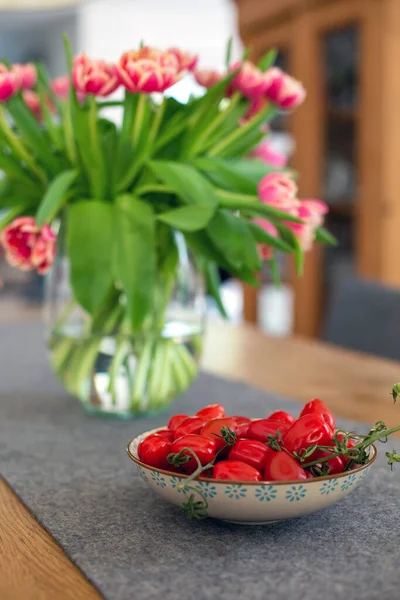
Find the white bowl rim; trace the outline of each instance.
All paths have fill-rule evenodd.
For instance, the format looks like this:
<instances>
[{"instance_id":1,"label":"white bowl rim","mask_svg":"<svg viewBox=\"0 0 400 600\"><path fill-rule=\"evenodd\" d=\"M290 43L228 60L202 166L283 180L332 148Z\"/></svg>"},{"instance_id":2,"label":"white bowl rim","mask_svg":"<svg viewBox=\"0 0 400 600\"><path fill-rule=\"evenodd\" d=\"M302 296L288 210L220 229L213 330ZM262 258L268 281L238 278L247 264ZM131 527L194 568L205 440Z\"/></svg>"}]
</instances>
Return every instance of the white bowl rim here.
<instances>
[{"instance_id":1,"label":"white bowl rim","mask_svg":"<svg viewBox=\"0 0 400 600\"><path fill-rule=\"evenodd\" d=\"M306 485L321 481L325 481L339 479L343 477L347 477L351 474L358 473L364 470L373 464L377 456L377 449L373 443L370 447L373 453L372 456L368 462L354 469L340 473L302 480L276 481L270 480L254 481L219 479L214 479L202 477L196 478L196 481L213 482L213 485L223 484L249 485L257 486L264 485L272 485L276 486L300 484ZM133 455L130 449L131 444L139 437L143 436L147 437L152 434L160 430L166 429L166 425L147 431L143 432L133 437L127 445L126 450L132 461L143 468L173 477L178 477L184 479L188 478L189 475L166 470L155 467L142 462L137 457Z\"/></svg>"}]
</instances>

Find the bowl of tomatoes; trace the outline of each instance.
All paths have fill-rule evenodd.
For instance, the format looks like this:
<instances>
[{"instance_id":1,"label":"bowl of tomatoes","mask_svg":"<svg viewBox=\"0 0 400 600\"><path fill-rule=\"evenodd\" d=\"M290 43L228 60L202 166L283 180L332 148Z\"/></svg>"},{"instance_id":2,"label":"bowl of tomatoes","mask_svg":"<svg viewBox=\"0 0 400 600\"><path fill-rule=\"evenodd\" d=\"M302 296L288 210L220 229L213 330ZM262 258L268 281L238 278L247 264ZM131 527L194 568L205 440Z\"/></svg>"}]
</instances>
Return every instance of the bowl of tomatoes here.
<instances>
[{"instance_id":1,"label":"bowl of tomatoes","mask_svg":"<svg viewBox=\"0 0 400 600\"><path fill-rule=\"evenodd\" d=\"M384 438L384 431L373 428L365 436L336 428L335 416L321 400L315 399L304 405L298 418L280 409L264 418L256 419L235 415L228 415L221 404L208 405L193 415L174 415L166 426L145 432L133 438L128 444L127 451L144 482L154 491L168 501L183 508L187 517L200 519L207 516L239 524L265 524L311 514L335 504L356 489L367 476L376 456L374 441Z\"/></svg>"}]
</instances>

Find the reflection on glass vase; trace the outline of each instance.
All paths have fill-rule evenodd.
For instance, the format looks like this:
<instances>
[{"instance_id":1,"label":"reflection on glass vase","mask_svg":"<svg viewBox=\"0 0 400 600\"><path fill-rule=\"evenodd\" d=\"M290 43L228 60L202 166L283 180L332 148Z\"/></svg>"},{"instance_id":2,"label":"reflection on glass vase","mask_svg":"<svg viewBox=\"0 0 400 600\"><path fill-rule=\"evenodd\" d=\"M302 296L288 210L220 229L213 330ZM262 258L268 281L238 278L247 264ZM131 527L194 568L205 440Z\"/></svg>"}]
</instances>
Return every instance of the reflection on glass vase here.
<instances>
[{"instance_id":1,"label":"reflection on glass vase","mask_svg":"<svg viewBox=\"0 0 400 600\"><path fill-rule=\"evenodd\" d=\"M177 259L173 277L164 278L160 272L156 289L154 305L140 332L131 335L124 299L116 283L101 309L94 315L87 314L77 303L69 283L69 263L61 247L54 265L47 278L45 300L45 315L51 366L64 387L73 395L79 398L87 412L128 418L139 415L156 413L166 408L174 398L186 390L197 376L199 360L202 348L205 311L205 299L203 279L194 266L181 234L175 234Z\"/></svg>"}]
</instances>

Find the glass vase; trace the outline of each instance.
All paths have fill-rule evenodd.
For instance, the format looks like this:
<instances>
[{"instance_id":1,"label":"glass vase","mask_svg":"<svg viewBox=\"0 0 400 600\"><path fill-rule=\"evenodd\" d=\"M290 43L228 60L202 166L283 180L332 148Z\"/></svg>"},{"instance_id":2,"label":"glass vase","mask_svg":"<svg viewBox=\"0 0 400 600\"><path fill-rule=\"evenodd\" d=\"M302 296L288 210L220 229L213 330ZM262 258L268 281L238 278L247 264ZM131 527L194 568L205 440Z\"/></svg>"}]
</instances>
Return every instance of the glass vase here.
<instances>
[{"instance_id":1,"label":"glass vase","mask_svg":"<svg viewBox=\"0 0 400 600\"><path fill-rule=\"evenodd\" d=\"M198 363L202 349L205 313L205 295L203 279L196 269L181 234L176 233L174 237L178 253L178 260L173 279L168 281L167 290L162 282L154 294L167 300L156 302L141 331L131 334L125 299L116 283L100 310L93 316L85 312L76 301L70 285L69 272L69 261L62 247L59 248L53 268L47 277L45 291L45 311L46 331L50 362L54 372L65 388L75 397L79 398L87 412L102 415L113 415L122 418L149 415L162 411L179 395L188 389L198 373Z\"/></svg>"}]
</instances>

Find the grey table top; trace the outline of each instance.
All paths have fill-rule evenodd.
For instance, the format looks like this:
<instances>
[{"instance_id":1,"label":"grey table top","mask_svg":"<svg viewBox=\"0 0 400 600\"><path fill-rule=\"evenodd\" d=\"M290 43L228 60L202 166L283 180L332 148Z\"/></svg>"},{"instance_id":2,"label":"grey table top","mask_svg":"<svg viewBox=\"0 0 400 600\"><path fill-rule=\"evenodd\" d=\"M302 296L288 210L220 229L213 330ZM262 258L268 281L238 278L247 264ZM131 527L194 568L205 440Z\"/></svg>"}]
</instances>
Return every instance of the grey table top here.
<instances>
[{"instance_id":1,"label":"grey table top","mask_svg":"<svg viewBox=\"0 0 400 600\"><path fill-rule=\"evenodd\" d=\"M193 412L203 405L215 401L224 403L229 411L256 417L276 408L299 410L291 401L261 392L251 387L202 374L189 392L177 400L167 415L124 422L87 417L78 402L67 395L54 379L48 367L40 326L27 323L19 326L0 325L0 442L1 472L19 496L65 551L108 600L197 599L235 600L240 598L290 600L316 599L333 600L393 600L399 597L400 529L400 470L390 473L382 450L366 482L354 493L335 506L314 516L262 527L235 526L209 519L202 522L187 521L179 508L173 507L151 492L141 480L125 452L126 443L135 433L164 424L173 412Z\"/></svg>"}]
</instances>

